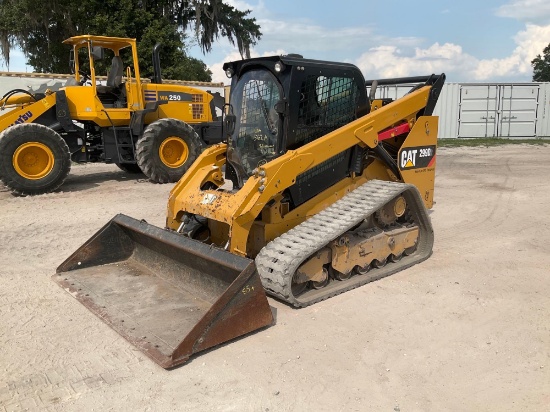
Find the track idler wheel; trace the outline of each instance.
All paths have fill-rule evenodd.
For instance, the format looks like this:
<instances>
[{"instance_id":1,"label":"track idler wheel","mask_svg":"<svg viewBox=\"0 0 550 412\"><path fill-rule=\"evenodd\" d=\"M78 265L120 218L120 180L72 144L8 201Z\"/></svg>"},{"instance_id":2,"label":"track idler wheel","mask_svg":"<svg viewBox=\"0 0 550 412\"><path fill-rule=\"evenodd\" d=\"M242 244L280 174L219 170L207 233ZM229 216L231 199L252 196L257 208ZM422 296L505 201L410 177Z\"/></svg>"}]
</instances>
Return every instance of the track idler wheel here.
<instances>
[{"instance_id":1,"label":"track idler wheel","mask_svg":"<svg viewBox=\"0 0 550 412\"><path fill-rule=\"evenodd\" d=\"M380 227L385 227L394 223L394 222L405 214L407 206L407 204L403 196L400 196L395 199L384 206L374 214L375 220Z\"/></svg>"},{"instance_id":2,"label":"track idler wheel","mask_svg":"<svg viewBox=\"0 0 550 412\"><path fill-rule=\"evenodd\" d=\"M330 280L329 272L327 268L323 268L323 273L325 276L324 280L318 281L312 281L310 282L312 288L317 290L323 288L329 284Z\"/></svg>"}]
</instances>

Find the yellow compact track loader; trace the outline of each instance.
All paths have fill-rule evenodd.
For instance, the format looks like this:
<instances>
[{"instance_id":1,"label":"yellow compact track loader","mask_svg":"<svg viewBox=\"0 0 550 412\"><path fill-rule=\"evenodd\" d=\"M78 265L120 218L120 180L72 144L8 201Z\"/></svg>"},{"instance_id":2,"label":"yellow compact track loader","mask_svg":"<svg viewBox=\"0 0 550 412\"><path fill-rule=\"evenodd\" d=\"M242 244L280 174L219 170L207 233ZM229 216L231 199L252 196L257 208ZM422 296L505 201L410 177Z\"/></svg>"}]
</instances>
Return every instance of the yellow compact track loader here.
<instances>
[{"instance_id":1,"label":"yellow compact track loader","mask_svg":"<svg viewBox=\"0 0 550 412\"><path fill-rule=\"evenodd\" d=\"M224 69L232 79L229 109L223 122L228 141L206 149L174 187L168 201L165 230L119 214L59 267L53 279L102 319L165 368L181 364L194 353L271 324L273 320L265 292L295 307L304 307L404 269L428 258L432 252L433 232L427 210L433 203L438 118L432 115L446 76L385 80L389 83L422 81L400 100L374 99L375 85L371 82L371 98L367 97L366 83L359 69L350 64L310 60L295 55L251 59L225 64Z\"/></svg>"},{"instance_id":2,"label":"yellow compact track loader","mask_svg":"<svg viewBox=\"0 0 550 412\"><path fill-rule=\"evenodd\" d=\"M142 172L152 181L160 183L176 182L199 155L204 146L222 141L222 123L215 112L217 107L221 113L225 102L222 96L187 86L162 83L159 58L159 44L153 50L154 75L150 83L141 83L136 43L134 39L83 35L67 39L63 43L72 46L71 68L76 75L60 91L36 95L21 89L15 89L5 94L0 100L0 110L8 110L0 118L0 180L16 195L30 195L50 192L61 186L70 170L71 162L99 162L114 163L127 172L134 173ZM99 84L94 63L107 57L112 58L105 84ZM125 52L133 64L124 70L122 57Z\"/></svg>"}]
</instances>

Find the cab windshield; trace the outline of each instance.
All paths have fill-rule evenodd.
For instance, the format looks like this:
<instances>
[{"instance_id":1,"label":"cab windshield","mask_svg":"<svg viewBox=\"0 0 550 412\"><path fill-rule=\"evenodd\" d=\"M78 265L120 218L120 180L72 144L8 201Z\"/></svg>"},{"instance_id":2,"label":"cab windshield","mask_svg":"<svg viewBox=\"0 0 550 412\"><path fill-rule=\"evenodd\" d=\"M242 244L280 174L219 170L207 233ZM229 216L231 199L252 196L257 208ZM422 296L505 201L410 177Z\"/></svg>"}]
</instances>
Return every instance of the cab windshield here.
<instances>
[{"instance_id":1,"label":"cab windshield","mask_svg":"<svg viewBox=\"0 0 550 412\"><path fill-rule=\"evenodd\" d=\"M231 105L236 116L235 130L230 143L237 160L249 177L254 169L261 166L277 156L277 145L281 131L279 114L275 109L275 104L281 99L281 89L275 77L267 71L252 70L244 74L233 89L230 99Z\"/></svg>"}]
</instances>

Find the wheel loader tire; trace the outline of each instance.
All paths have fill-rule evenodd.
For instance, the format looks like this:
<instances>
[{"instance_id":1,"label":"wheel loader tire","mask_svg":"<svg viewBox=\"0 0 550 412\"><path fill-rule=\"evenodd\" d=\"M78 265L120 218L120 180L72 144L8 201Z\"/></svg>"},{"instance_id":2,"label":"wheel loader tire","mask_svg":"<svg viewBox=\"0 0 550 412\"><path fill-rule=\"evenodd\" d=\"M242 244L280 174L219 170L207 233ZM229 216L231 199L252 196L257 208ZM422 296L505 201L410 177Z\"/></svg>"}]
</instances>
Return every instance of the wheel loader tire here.
<instances>
[{"instance_id":1,"label":"wheel loader tire","mask_svg":"<svg viewBox=\"0 0 550 412\"><path fill-rule=\"evenodd\" d=\"M54 191L61 186L70 171L71 163L68 145L60 135L50 128L39 124L29 123L9 127L0 134L0 179L11 191L16 196L36 195Z\"/></svg>"},{"instance_id":2,"label":"wheel loader tire","mask_svg":"<svg viewBox=\"0 0 550 412\"><path fill-rule=\"evenodd\" d=\"M138 164L126 164L115 163L118 168L125 172L132 174L139 174L143 173Z\"/></svg>"},{"instance_id":3,"label":"wheel loader tire","mask_svg":"<svg viewBox=\"0 0 550 412\"><path fill-rule=\"evenodd\" d=\"M203 146L202 140L191 126L182 121L175 119L166 118L155 121L148 126L136 145L136 160L143 173L154 183L164 183L177 182L201 153Z\"/></svg>"}]
</instances>

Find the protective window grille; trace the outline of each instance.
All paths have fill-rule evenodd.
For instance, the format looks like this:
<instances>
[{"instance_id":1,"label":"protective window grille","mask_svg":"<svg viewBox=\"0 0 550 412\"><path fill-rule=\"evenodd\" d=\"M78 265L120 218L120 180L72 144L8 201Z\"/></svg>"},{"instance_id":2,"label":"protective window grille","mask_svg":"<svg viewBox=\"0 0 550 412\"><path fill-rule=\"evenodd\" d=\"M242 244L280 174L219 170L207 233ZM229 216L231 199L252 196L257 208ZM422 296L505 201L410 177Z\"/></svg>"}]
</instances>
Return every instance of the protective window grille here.
<instances>
[{"instance_id":1,"label":"protective window grille","mask_svg":"<svg viewBox=\"0 0 550 412\"><path fill-rule=\"evenodd\" d=\"M358 95L357 85L352 78L316 76L308 76L301 86L301 99L299 107L299 117L296 136L296 141L302 145L310 142L346 124L355 119L356 100Z\"/></svg>"},{"instance_id":2,"label":"protective window grille","mask_svg":"<svg viewBox=\"0 0 550 412\"><path fill-rule=\"evenodd\" d=\"M192 113L193 119L202 119L204 112L203 104L201 103L192 103Z\"/></svg>"},{"instance_id":3,"label":"protective window grille","mask_svg":"<svg viewBox=\"0 0 550 412\"><path fill-rule=\"evenodd\" d=\"M279 99L278 91L273 82L269 82L258 80L248 81L244 86L240 120L241 126L239 129L239 137L256 135L258 131L257 128L264 120L268 116L267 112L268 108L272 107L275 101Z\"/></svg>"}]
</instances>

